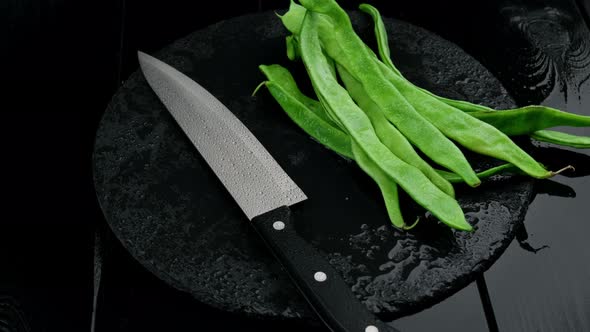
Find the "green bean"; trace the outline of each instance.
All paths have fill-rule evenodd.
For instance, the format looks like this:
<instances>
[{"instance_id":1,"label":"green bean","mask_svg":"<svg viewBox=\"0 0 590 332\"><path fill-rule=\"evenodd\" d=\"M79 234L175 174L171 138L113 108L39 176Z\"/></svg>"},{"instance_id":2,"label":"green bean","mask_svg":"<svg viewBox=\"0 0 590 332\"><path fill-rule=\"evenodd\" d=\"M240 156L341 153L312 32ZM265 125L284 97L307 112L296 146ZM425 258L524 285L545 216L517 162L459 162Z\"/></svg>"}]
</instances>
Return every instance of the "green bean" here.
<instances>
[{"instance_id":1,"label":"green bean","mask_svg":"<svg viewBox=\"0 0 590 332\"><path fill-rule=\"evenodd\" d=\"M350 139L347 134L343 132L333 125L325 115L320 103L302 94L288 70L278 65L271 65L269 66L261 65L260 69L266 76L268 81L264 82L270 93L281 106L292 120L308 134L324 145L339 154L348 158L353 159L354 157L351 150Z\"/></svg>"},{"instance_id":2,"label":"green bean","mask_svg":"<svg viewBox=\"0 0 590 332\"><path fill-rule=\"evenodd\" d=\"M346 12L333 1L302 0L302 5L309 11L325 14L332 22L333 28L329 29L324 25L317 25L325 52L338 63L347 69L350 74L361 83L371 98L385 115L407 138L414 145L435 162L462 176L470 186L478 186L481 182L458 147L451 141L437 128L417 112L414 108L384 76L367 51L364 42L356 35Z\"/></svg>"},{"instance_id":3,"label":"green bean","mask_svg":"<svg viewBox=\"0 0 590 332\"><path fill-rule=\"evenodd\" d=\"M579 136L560 132L547 130L539 130L532 133L531 137L536 140L550 143L577 148L586 149L590 149L590 137L584 136Z\"/></svg>"},{"instance_id":4,"label":"green bean","mask_svg":"<svg viewBox=\"0 0 590 332\"><path fill-rule=\"evenodd\" d=\"M403 75L391 60L391 53L389 47L387 31L383 23L381 15L377 8L369 4L362 4L358 6L360 10L368 14L372 17L374 24L374 30L377 42L379 56L381 61L398 76L405 79ZM458 108L466 112L492 110L481 105L474 104L464 101L447 98L437 95L425 89L420 88L412 83L415 87L432 96L450 105ZM295 23L296 19L292 21Z\"/></svg>"},{"instance_id":5,"label":"green bean","mask_svg":"<svg viewBox=\"0 0 590 332\"><path fill-rule=\"evenodd\" d=\"M374 22L374 30L377 41L378 50L381 61L394 72L398 76L405 79L403 75L391 60L391 55L388 42L387 32L382 20L382 18L378 9L368 4L362 4L358 6L360 10L370 15ZM415 87L432 96L450 105L467 112L480 110L484 109L473 109L473 105L481 106L464 101L451 99L439 96L427 90L414 85Z\"/></svg>"},{"instance_id":6,"label":"green bean","mask_svg":"<svg viewBox=\"0 0 590 332\"><path fill-rule=\"evenodd\" d=\"M369 4L360 4L359 7L360 10L370 15L374 22L374 30L377 41L378 49L381 59L388 67L401 77L403 77L401 73L392 62L391 57L390 50L388 44L388 39L386 29L380 14L376 8Z\"/></svg>"},{"instance_id":7,"label":"green bean","mask_svg":"<svg viewBox=\"0 0 590 332\"><path fill-rule=\"evenodd\" d=\"M385 73L389 79L405 98L411 101L418 111L445 134L466 148L475 152L510 162L529 175L536 178L547 178L555 174L545 169L527 153L523 150L506 135L491 125L453 107L417 89L405 80L397 76L383 64Z\"/></svg>"},{"instance_id":8,"label":"green bean","mask_svg":"<svg viewBox=\"0 0 590 332\"><path fill-rule=\"evenodd\" d=\"M417 168L425 174L436 186L449 195L455 197L454 189L450 182L440 175L425 161L421 158L408 141L385 117L380 111L377 105L370 99L360 83L353 78L342 66L337 65L338 72L348 92L360 107L368 116L375 130L378 137L385 146L403 161Z\"/></svg>"},{"instance_id":9,"label":"green bean","mask_svg":"<svg viewBox=\"0 0 590 332\"><path fill-rule=\"evenodd\" d=\"M388 41L387 32L380 13L377 8L369 4L362 4L358 6L360 10L370 15L374 22L374 30L377 42L380 59L383 63L397 75L402 78L406 79L392 61ZM426 93L450 105L460 109L465 112L478 111L486 110L484 109L476 109L479 105L460 100L456 100L439 96L427 90L417 86L408 80L412 85ZM374 59L377 59L376 54Z\"/></svg>"},{"instance_id":10,"label":"green bean","mask_svg":"<svg viewBox=\"0 0 590 332\"><path fill-rule=\"evenodd\" d=\"M302 6L296 3L292 0L290 0L290 5L288 11L282 15L278 15L285 28L294 35L297 36L300 34L302 23L307 10Z\"/></svg>"},{"instance_id":11,"label":"green bean","mask_svg":"<svg viewBox=\"0 0 590 332\"><path fill-rule=\"evenodd\" d=\"M259 68L263 74L267 77L268 80L283 88L284 90L289 92L297 101L305 105L307 108L324 121L335 126L335 123L330 119L321 105L318 101L311 98L302 93L290 72L284 67L274 64L276 65L260 65Z\"/></svg>"},{"instance_id":12,"label":"green bean","mask_svg":"<svg viewBox=\"0 0 590 332\"><path fill-rule=\"evenodd\" d=\"M360 10L370 15L374 22L374 30L377 42L379 56L381 61L397 75L402 78L406 79L403 75L391 60L391 53L389 48L387 32L378 9L369 4L362 4L358 6ZM427 90L417 86L408 80L412 85L426 93L450 105L467 112L481 110L483 109L472 109L474 104L464 101L447 98L437 95Z\"/></svg>"},{"instance_id":13,"label":"green bean","mask_svg":"<svg viewBox=\"0 0 590 332\"><path fill-rule=\"evenodd\" d=\"M290 60L294 61L300 58L299 52L298 49L298 42L295 36L294 35L290 35L286 37L287 55L287 56Z\"/></svg>"},{"instance_id":14,"label":"green bean","mask_svg":"<svg viewBox=\"0 0 590 332\"><path fill-rule=\"evenodd\" d=\"M328 62L322 50L316 26L315 13L308 12L303 21L299 43L303 62L317 94L325 104L325 108L331 108L354 142L371 161L397 184L408 193L410 197L444 223L451 227L463 230L473 230L470 224L466 222L464 214L456 200L446 194L433 184L421 171L397 158L387 147L382 144L376 134L368 117L354 102L348 93L333 76Z\"/></svg>"},{"instance_id":15,"label":"green bean","mask_svg":"<svg viewBox=\"0 0 590 332\"><path fill-rule=\"evenodd\" d=\"M530 134L538 130L559 126L568 126L581 127L590 126L590 116L586 116L565 112L549 107L538 105L531 105L520 108L508 110L496 111L480 111L468 113L472 116L488 123L499 129L509 135L523 135Z\"/></svg>"},{"instance_id":16,"label":"green bean","mask_svg":"<svg viewBox=\"0 0 590 332\"><path fill-rule=\"evenodd\" d=\"M495 110L481 105L439 97L439 99L450 105L457 105L456 107L483 121L492 125L500 130L510 136L527 135L534 139L564 146L568 146L576 148L590 148L590 137L574 135L552 130L544 130L548 128L560 126L583 127L590 126L590 117L566 112L550 107L539 105L531 105L513 109L503 110Z\"/></svg>"},{"instance_id":17,"label":"green bean","mask_svg":"<svg viewBox=\"0 0 590 332\"><path fill-rule=\"evenodd\" d=\"M355 160L361 169L371 177L378 185L381 191L391 224L400 229L405 229L408 227L404 222L399 203L399 200L397 184L370 159L363 150L356 142L352 141L351 145Z\"/></svg>"},{"instance_id":18,"label":"green bean","mask_svg":"<svg viewBox=\"0 0 590 332\"><path fill-rule=\"evenodd\" d=\"M340 129L346 132L345 126L341 123L338 117L330 107L324 107L325 112ZM332 60L328 58L326 58L326 60L329 64L329 69L332 76L332 77L336 77L335 71L334 64ZM320 94L317 95L317 96L319 100L322 105L326 105L324 98L325 97ZM312 80L312 85L314 88L314 90L318 90L315 86L313 81Z\"/></svg>"},{"instance_id":19,"label":"green bean","mask_svg":"<svg viewBox=\"0 0 590 332\"><path fill-rule=\"evenodd\" d=\"M480 179L485 179L490 177L501 173L505 171L518 171L518 169L513 165L509 163L504 164L490 168L484 171L478 172L477 174ZM440 170L436 171L447 180L452 183L461 183L464 181L459 176L451 172Z\"/></svg>"}]
</instances>

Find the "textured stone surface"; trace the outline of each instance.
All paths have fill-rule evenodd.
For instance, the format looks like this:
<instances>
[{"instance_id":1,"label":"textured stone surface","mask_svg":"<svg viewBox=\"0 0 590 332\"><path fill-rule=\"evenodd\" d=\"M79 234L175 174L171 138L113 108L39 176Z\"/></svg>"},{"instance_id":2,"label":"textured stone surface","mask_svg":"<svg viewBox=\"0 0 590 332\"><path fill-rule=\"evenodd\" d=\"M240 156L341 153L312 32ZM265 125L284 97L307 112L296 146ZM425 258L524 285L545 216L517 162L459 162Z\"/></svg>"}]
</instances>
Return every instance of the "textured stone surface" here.
<instances>
[{"instance_id":1,"label":"textured stone surface","mask_svg":"<svg viewBox=\"0 0 590 332\"><path fill-rule=\"evenodd\" d=\"M257 68L259 64L279 63L291 68L305 91L309 91L300 63L287 63L284 41L286 33L274 13L264 13L226 20L174 42L154 55L192 77L216 96L246 124L309 197L308 201L293 207L300 234L319 248L343 275L358 298L382 318L389 319L412 313L440 301L473 281L476 273L486 270L513 239L515 226L521 221L532 198L532 180L524 178L496 177L476 189L457 186L458 198L475 232L469 234L453 231L428 217L412 232L400 232L390 227L378 189L355 164L339 157L314 141L290 121L264 88L254 98L250 94L264 78ZM149 87L140 72L134 72L116 94L106 110L97 133L94 157L94 172L97 195L106 219L116 235L133 256L153 273L171 285L192 294L197 300L222 309L262 318L315 318L286 276L261 243L245 217ZM392 57L404 74L416 83L442 95L485 103L498 108L510 107L513 102L497 80L476 61L454 45L424 30L400 21L385 20L391 37ZM368 18L353 12L354 23L361 35L371 40L372 27ZM407 198L402 196L403 212L409 220L425 214ZM477 169L492 165L492 161L469 155Z\"/></svg>"}]
</instances>

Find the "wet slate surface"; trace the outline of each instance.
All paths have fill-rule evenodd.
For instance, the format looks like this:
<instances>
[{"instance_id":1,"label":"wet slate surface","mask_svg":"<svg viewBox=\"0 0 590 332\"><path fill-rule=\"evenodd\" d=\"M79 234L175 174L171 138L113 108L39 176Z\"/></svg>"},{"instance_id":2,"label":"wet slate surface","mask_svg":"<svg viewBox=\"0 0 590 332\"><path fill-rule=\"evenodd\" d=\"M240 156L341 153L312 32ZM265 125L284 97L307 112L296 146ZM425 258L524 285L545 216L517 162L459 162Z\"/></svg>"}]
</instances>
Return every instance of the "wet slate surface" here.
<instances>
[{"instance_id":1,"label":"wet slate surface","mask_svg":"<svg viewBox=\"0 0 590 332\"><path fill-rule=\"evenodd\" d=\"M532 181L521 178L499 178L486 183L476 190L458 187L458 198L476 232L469 234L453 232L431 220L424 221L414 232L400 233L389 227L377 189L354 164L337 156L313 141L294 125L265 91L252 98L250 93L263 78L256 66L263 63L280 63L292 67L297 77L304 78L300 66L286 62L283 39L285 32L272 12L227 20L178 40L155 54L199 82L213 93L248 126L311 199L295 208L295 213L301 217L298 231L327 255L344 276L357 296L385 320L406 315L434 304L473 281L476 273L487 269L513 239L515 227L521 221L532 198ZM94 156L95 186L104 215L116 235L135 258L156 275L170 284L193 295L197 300L225 310L261 317L313 319L305 304L246 222L245 218L152 92L140 73L135 71L115 95L102 120L97 134ZM400 21L387 20L388 29L397 31L391 36L392 54L401 71L414 82L442 95L485 103L498 108L510 107L513 103L498 81L477 62L457 47L424 30ZM371 29L367 18L354 14L355 24L365 36ZM408 201L404 213L410 218L422 212ZM474 158L477 168L491 165L487 160Z\"/></svg>"}]
</instances>

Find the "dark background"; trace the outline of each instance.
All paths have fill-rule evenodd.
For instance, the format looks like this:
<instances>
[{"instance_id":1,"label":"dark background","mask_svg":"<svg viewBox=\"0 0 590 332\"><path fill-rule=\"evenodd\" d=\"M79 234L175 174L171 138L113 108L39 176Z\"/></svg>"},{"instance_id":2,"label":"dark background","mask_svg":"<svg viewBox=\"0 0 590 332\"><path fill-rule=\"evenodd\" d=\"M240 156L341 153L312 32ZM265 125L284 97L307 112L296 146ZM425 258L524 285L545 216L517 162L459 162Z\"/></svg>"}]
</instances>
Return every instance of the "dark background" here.
<instances>
[{"instance_id":1,"label":"dark background","mask_svg":"<svg viewBox=\"0 0 590 332\"><path fill-rule=\"evenodd\" d=\"M193 31L220 20L247 13L288 6L288 1L254 0L208 2L205 8L202 1L78 0L4 0L0 2L1 159L2 171L2 206L0 217L0 331L89 331L94 324L95 331L208 331L215 324L217 331L296 329L275 323L257 322L231 316L200 305L154 278L123 251L112 238L96 202L92 180L92 150L95 130L112 94L126 77L137 68L136 49L150 53ZM432 308L393 323L404 331L440 330L491 331L590 331L590 253L584 246L589 228L584 205L590 201L590 181L587 175L576 178L557 177L557 185L546 185L530 208L525 223L528 228L491 269L480 280ZM413 1L369 1L386 16L402 19L428 29L461 46L497 76L519 104L544 103L572 112L590 115L590 4L581 0L499 0L478 4L474 1ZM588 169L588 154L572 155L548 148L551 158L576 159L581 170ZM343 7L356 8L358 1L341 1ZM486 288L490 295L488 306L484 295ZM574 132L590 135L586 128Z\"/></svg>"}]
</instances>

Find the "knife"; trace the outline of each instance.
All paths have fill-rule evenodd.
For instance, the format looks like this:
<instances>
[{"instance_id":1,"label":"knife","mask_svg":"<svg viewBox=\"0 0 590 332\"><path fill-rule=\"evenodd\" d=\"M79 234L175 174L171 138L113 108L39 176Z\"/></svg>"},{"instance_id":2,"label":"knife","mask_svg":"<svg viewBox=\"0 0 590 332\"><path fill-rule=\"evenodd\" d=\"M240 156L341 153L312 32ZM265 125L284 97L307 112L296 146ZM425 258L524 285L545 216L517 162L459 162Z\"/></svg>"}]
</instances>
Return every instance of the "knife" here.
<instances>
[{"instance_id":1,"label":"knife","mask_svg":"<svg viewBox=\"0 0 590 332\"><path fill-rule=\"evenodd\" d=\"M296 233L289 206L304 201L307 197L243 123L217 99L199 84L166 63L140 51L138 57L141 69L149 85L240 207L264 242L286 271L297 288L324 324L333 332L381 332L398 330L379 320L354 295L339 273L335 270L319 251Z\"/></svg>"}]
</instances>

